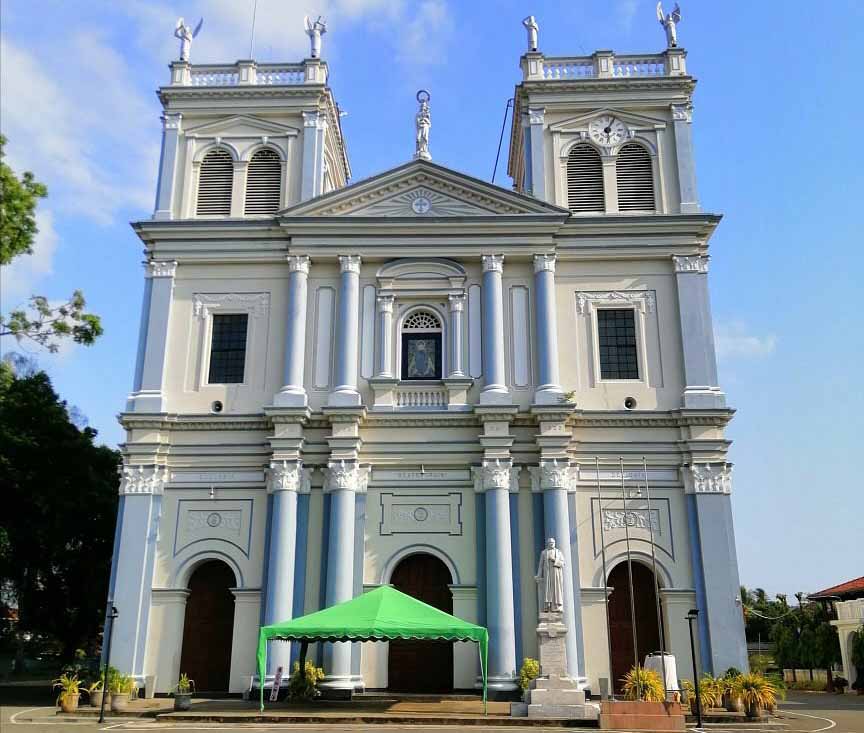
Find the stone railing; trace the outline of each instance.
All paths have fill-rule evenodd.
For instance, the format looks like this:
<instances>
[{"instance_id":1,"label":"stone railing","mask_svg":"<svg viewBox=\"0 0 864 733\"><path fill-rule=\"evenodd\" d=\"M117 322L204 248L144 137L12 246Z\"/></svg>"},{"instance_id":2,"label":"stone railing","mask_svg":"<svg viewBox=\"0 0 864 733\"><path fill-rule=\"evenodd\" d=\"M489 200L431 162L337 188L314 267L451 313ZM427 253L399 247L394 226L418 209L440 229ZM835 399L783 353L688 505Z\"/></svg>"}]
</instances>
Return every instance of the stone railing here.
<instances>
[{"instance_id":1,"label":"stone railing","mask_svg":"<svg viewBox=\"0 0 864 733\"><path fill-rule=\"evenodd\" d=\"M835 605L838 620L859 620L864 624L864 599L856 599L851 601L837 602Z\"/></svg>"},{"instance_id":2,"label":"stone railing","mask_svg":"<svg viewBox=\"0 0 864 733\"><path fill-rule=\"evenodd\" d=\"M177 61L171 63L171 86L214 87L253 86L288 86L314 84L326 84L328 73L327 64L317 59L307 59L303 62L295 64L258 64L253 61L239 61L235 64L223 65L192 65L187 62Z\"/></svg>"},{"instance_id":3,"label":"stone railing","mask_svg":"<svg viewBox=\"0 0 864 733\"><path fill-rule=\"evenodd\" d=\"M395 389L395 400L397 408L420 409L446 409L448 404L448 390L442 386L415 386L401 385Z\"/></svg>"},{"instance_id":4,"label":"stone railing","mask_svg":"<svg viewBox=\"0 0 864 733\"><path fill-rule=\"evenodd\" d=\"M648 55L623 55L617 56L611 51L598 51L590 56L580 57L545 57L539 52L527 52L522 58L523 80L528 81L566 81L588 79L667 77L686 75L686 51L679 48L672 48L660 54Z\"/></svg>"}]
</instances>

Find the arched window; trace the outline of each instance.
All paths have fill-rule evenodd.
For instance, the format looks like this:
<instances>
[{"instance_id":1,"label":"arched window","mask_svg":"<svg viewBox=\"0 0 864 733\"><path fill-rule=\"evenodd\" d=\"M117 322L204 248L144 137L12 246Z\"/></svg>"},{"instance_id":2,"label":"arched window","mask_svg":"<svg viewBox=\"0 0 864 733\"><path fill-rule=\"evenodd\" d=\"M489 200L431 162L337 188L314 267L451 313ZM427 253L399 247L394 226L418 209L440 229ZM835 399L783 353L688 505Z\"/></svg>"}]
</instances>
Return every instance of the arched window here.
<instances>
[{"instance_id":1,"label":"arched window","mask_svg":"<svg viewBox=\"0 0 864 733\"><path fill-rule=\"evenodd\" d=\"M233 161L230 153L223 149L215 149L206 154L201 164L199 174L197 204L196 211L198 215L230 215L231 210L233 175Z\"/></svg>"},{"instance_id":2,"label":"arched window","mask_svg":"<svg viewBox=\"0 0 864 733\"><path fill-rule=\"evenodd\" d=\"M648 151L641 145L637 143L627 143L619 151L616 160L616 170L619 211L655 211L655 206L653 170L651 157Z\"/></svg>"},{"instance_id":3,"label":"arched window","mask_svg":"<svg viewBox=\"0 0 864 733\"><path fill-rule=\"evenodd\" d=\"M605 212L605 206L602 162L599 154L591 145L575 145L569 153L566 166L567 182L568 206L571 212L577 213L586 212Z\"/></svg>"},{"instance_id":4,"label":"arched window","mask_svg":"<svg viewBox=\"0 0 864 733\"><path fill-rule=\"evenodd\" d=\"M246 189L245 214L271 214L277 212L280 206L282 167L279 155L272 150L264 149L255 153L252 157L248 167Z\"/></svg>"},{"instance_id":5,"label":"arched window","mask_svg":"<svg viewBox=\"0 0 864 733\"><path fill-rule=\"evenodd\" d=\"M442 378L442 326L438 317L430 311L418 310L408 315L403 322L401 338L402 363L401 376L402 380L436 380Z\"/></svg>"}]
</instances>

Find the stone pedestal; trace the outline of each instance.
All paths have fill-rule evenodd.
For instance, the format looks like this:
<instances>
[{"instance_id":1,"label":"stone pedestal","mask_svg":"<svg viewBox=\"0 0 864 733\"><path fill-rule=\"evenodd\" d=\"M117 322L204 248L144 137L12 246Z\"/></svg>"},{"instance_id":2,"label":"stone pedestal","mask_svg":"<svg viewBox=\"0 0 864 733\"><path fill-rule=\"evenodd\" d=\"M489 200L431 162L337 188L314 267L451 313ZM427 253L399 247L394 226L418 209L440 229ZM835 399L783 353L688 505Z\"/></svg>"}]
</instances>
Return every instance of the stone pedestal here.
<instances>
[{"instance_id":1,"label":"stone pedestal","mask_svg":"<svg viewBox=\"0 0 864 733\"><path fill-rule=\"evenodd\" d=\"M597 704L586 702L585 692L579 688L577 681L568 676L566 670L566 640L567 628L563 621L563 614L559 612L539 613L539 623L537 628L539 656L541 675L531 682L529 689L524 693L522 703L511 703L511 717L517 717L595 720L599 718L600 708Z\"/></svg>"}]
</instances>

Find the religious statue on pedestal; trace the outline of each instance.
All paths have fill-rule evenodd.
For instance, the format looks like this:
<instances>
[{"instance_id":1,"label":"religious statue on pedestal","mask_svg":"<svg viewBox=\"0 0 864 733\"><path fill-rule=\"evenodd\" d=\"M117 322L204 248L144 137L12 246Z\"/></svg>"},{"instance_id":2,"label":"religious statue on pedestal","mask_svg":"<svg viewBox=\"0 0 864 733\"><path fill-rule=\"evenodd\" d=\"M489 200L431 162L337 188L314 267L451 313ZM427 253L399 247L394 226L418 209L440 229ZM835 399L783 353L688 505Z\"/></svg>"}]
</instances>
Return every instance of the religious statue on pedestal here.
<instances>
[{"instance_id":1,"label":"religious statue on pedestal","mask_svg":"<svg viewBox=\"0 0 864 733\"><path fill-rule=\"evenodd\" d=\"M421 104L415 118L416 130L416 144L414 157L427 160L431 160L431 155L429 151L429 134L431 127L431 118L429 105L429 101L431 97L428 91L424 90L417 91L416 99Z\"/></svg>"},{"instance_id":2,"label":"religious statue on pedestal","mask_svg":"<svg viewBox=\"0 0 864 733\"><path fill-rule=\"evenodd\" d=\"M681 13L679 5L676 3L671 13L664 15L662 7L662 0L657 3L656 11L658 20L663 27L666 33L668 47L673 48L677 47L677 25L681 20Z\"/></svg>"},{"instance_id":3,"label":"religious statue on pedestal","mask_svg":"<svg viewBox=\"0 0 864 733\"><path fill-rule=\"evenodd\" d=\"M540 587L541 611L546 612L554 612L559 613L563 612L564 590L564 572L565 562L563 553L556 546L555 538L550 537L547 541L546 549L541 552L536 579Z\"/></svg>"},{"instance_id":4,"label":"religious statue on pedestal","mask_svg":"<svg viewBox=\"0 0 864 733\"><path fill-rule=\"evenodd\" d=\"M184 18L180 17L177 22L174 34L180 41L180 53L179 60L186 62L190 61L191 42L199 33L203 24L203 16L199 21L197 25L193 30L191 26L185 24Z\"/></svg>"},{"instance_id":5,"label":"religious statue on pedestal","mask_svg":"<svg viewBox=\"0 0 864 733\"><path fill-rule=\"evenodd\" d=\"M523 19L522 24L526 28L528 40L528 50L535 53L538 49L538 38L539 26L534 16L532 15Z\"/></svg>"},{"instance_id":6,"label":"religious statue on pedestal","mask_svg":"<svg viewBox=\"0 0 864 733\"><path fill-rule=\"evenodd\" d=\"M304 16L304 23L306 32L310 39L310 57L314 59L320 58L321 46L321 36L326 33L326 23L320 15L314 22L309 16Z\"/></svg>"}]
</instances>

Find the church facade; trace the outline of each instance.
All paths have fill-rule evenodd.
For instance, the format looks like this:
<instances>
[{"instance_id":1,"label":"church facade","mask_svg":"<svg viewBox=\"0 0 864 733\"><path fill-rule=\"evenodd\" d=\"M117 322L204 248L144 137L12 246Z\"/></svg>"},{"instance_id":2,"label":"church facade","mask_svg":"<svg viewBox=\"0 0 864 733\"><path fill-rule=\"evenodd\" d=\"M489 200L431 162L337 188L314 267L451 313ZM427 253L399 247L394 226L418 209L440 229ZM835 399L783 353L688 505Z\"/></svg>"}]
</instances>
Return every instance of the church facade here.
<instances>
[{"instance_id":1,"label":"church facade","mask_svg":"<svg viewBox=\"0 0 864 733\"><path fill-rule=\"evenodd\" d=\"M513 691L522 658L537 656L538 556L551 536L565 559L563 597L568 673L595 693L661 646L675 654L681 678L692 668L686 613L699 609L697 643L702 669L747 668L730 500L731 473L724 430L732 415L718 383L708 292L709 240L720 218L701 209L696 190L691 129L693 86L683 49L671 47L662 54L552 58L532 49L521 58L522 80L516 85L509 159L512 191L428 161L429 105L418 116L418 156L402 165L354 184L326 63L316 56L297 64L171 65L171 83L161 88L163 138L155 213L133 225L145 247L145 289L133 390L121 418L127 434L109 599L118 610L110 662L154 694L170 691L183 671L204 691L244 692L253 681L258 628L335 604L386 583L490 630L490 688ZM475 688L479 669L473 645L396 642L331 644L315 651L331 688L437 691ZM271 647L272 670L288 667L298 650L285 643Z\"/></svg>"}]
</instances>

